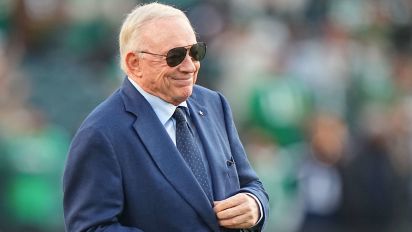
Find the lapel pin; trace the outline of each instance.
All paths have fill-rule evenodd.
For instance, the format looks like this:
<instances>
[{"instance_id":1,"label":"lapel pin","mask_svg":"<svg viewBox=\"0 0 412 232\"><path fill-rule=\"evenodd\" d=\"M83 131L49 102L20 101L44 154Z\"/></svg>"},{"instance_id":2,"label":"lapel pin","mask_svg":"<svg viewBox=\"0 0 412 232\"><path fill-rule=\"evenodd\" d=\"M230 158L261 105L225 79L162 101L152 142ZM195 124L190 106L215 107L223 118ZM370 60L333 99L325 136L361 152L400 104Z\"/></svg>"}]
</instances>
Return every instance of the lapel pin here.
<instances>
[{"instance_id":1,"label":"lapel pin","mask_svg":"<svg viewBox=\"0 0 412 232\"><path fill-rule=\"evenodd\" d=\"M199 115L204 116L204 115L203 111L198 111Z\"/></svg>"}]
</instances>

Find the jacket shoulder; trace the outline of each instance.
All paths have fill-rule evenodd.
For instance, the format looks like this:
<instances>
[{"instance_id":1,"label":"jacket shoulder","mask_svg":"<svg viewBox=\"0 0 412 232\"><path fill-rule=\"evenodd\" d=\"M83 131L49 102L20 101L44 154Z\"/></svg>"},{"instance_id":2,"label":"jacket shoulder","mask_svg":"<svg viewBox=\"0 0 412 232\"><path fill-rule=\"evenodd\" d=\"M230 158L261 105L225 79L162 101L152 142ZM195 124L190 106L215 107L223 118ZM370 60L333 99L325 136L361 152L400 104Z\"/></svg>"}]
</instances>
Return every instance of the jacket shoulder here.
<instances>
[{"instance_id":1,"label":"jacket shoulder","mask_svg":"<svg viewBox=\"0 0 412 232\"><path fill-rule=\"evenodd\" d=\"M123 121L126 114L120 112L125 112L124 108L124 104L120 95L120 91L118 90L110 96L96 107L94 109L85 119L81 125L79 130L92 127L99 130L103 130L112 128L116 122L120 122Z\"/></svg>"}]
</instances>

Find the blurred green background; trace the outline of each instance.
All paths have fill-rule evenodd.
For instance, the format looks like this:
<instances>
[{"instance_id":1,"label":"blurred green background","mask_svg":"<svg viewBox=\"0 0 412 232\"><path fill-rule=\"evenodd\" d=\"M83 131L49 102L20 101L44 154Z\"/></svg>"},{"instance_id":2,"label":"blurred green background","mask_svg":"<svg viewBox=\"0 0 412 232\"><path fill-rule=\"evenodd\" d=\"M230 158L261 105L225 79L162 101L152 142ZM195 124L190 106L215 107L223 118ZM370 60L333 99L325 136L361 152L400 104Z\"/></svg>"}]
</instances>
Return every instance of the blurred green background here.
<instances>
[{"instance_id":1,"label":"blurred green background","mask_svg":"<svg viewBox=\"0 0 412 232\"><path fill-rule=\"evenodd\" d=\"M198 40L208 42L208 52L199 74L198 83L221 92L228 98L243 142L253 165L260 176L270 196L272 210L266 232L333 232L346 231L372 232L412 231L412 225L412 75L412 0L247 0L169 0L160 2L171 4L185 11L198 34ZM137 4L150 1L117 0L0 0L0 232L55 232L64 231L62 203L61 177L70 140L86 115L117 88L124 77L119 68L117 36L124 16Z\"/></svg>"}]
</instances>

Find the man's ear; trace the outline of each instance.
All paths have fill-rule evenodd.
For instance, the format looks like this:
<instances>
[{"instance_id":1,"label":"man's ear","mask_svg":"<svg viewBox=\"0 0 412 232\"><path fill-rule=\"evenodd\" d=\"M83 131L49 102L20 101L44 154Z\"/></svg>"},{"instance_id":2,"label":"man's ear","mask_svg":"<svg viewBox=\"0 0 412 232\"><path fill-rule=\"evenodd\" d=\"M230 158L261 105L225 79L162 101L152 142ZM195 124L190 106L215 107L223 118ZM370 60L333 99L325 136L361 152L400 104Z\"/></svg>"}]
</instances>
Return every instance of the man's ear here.
<instances>
[{"instance_id":1,"label":"man's ear","mask_svg":"<svg viewBox=\"0 0 412 232\"><path fill-rule=\"evenodd\" d=\"M128 72L135 74L133 75L139 77L141 76L141 70L140 59L139 55L133 52L129 52L126 56L125 59L125 63L128 70Z\"/></svg>"}]
</instances>

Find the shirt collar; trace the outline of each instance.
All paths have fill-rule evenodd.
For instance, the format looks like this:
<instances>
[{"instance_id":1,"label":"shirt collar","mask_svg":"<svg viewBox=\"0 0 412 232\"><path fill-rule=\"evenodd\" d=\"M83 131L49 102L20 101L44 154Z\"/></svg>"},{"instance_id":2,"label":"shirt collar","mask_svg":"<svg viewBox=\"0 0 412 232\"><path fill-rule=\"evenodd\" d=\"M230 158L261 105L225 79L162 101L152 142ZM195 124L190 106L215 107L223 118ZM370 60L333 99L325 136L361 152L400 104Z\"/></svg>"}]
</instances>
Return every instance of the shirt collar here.
<instances>
[{"instance_id":1,"label":"shirt collar","mask_svg":"<svg viewBox=\"0 0 412 232\"><path fill-rule=\"evenodd\" d=\"M164 100L145 91L135 82L130 78L128 76L128 79L132 84L143 96L149 103L158 117L162 124L165 125L165 124L172 116L177 107L178 106L176 106L165 101ZM187 108L187 102L185 101L181 103L178 105Z\"/></svg>"}]
</instances>

